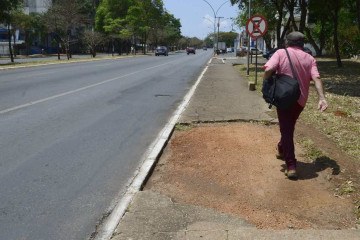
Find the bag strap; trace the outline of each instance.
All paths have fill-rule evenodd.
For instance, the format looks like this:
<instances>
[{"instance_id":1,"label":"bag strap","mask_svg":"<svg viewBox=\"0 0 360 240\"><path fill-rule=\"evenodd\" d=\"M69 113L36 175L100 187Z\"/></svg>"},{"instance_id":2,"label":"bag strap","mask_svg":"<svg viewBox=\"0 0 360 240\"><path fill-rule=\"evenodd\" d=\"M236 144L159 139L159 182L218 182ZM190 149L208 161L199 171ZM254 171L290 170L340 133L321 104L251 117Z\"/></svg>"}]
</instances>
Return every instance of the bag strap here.
<instances>
[{"instance_id":1,"label":"bag strap","mask_svg":"<svg viewBox=\"0 0 360 240\"><path fill-rule=\"evenodd\" d=\"M286 53L289 60L293 76L296 80L298 80L297 75L292 63L289 53L286 47L285 49Z\"/></svg>"}]
</instances>

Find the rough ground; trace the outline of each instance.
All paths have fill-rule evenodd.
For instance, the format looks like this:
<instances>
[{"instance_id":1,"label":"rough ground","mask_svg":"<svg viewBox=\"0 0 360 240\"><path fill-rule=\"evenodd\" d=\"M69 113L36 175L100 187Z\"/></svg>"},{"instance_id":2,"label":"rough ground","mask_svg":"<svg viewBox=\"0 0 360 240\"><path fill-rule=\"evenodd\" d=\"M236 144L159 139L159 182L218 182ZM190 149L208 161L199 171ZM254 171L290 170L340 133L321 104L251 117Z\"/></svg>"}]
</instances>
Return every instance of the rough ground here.
<instances>
[{"instance_id":1,"label":"rough ground","mask_svg":"<svg viewBox=\"0 0 360 240\"><path fill-rule=\"evenodd\" d=\"M264 229L286 229L290 228L299 229L347 229L356 227L356 198L360 195L352 194L339 195L340 185L351 179L355 184L359 182L360 171L359 164L350 160L338 150L334 144L309 126L299 126L296 131L298 140L303 136L310 136L328 154L323 158L310 160L305 158L304 151L298 144L296 145L299 177L299 181L289 181L284 175L283 170L284 162L275 158L275 146L279 138L278 125L267 126L259 123L214 123L194 125L175 131L145 188L159 192L172 198L175 202L192 204L210 208L244 218L258 227Z\"/></svg>"}]
</instances>

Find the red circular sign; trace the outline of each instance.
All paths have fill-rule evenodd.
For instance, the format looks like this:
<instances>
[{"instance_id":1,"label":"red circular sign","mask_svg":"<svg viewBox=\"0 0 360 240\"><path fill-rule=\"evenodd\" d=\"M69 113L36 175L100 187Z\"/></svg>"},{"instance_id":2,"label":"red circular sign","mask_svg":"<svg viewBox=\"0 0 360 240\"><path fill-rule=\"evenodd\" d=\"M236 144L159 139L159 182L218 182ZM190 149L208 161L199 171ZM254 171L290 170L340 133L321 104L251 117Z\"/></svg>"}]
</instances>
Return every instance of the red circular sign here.
<instances>
[{"instance_id":1,"label":"red circular sign","mask_svg":"<svg viewBox=\"0 0 360 240\"><path fill-rule=\"evenodd\" d=\"M267 27L268 27L266 19L263 16L259 15L255 15L248 19L248 20L246 24L246 30L251 37L253 38L257 38L263 36L267 31Z\"/></svg>"}]
</instances>

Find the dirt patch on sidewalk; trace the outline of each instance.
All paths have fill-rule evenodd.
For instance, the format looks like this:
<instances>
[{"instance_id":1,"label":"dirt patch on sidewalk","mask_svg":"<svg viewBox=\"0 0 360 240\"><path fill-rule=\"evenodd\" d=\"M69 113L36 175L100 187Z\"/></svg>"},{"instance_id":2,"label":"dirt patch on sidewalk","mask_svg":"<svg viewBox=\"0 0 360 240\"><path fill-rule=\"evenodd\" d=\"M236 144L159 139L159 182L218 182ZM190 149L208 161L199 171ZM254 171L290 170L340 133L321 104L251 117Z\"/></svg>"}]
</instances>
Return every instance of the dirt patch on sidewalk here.
<instances>
[{"instance_id":1,"label":"dirt patch on sidewalk","mask_svg":"<svg viewBox=\"0 0 360 240\"><path fill-rule=\"evenodd\" d=\"M176 202L199 205L244 218L259 228L268 229L306 229L310 228L319 229L346 229L355 227L356 219L354 199L353 195L338 195L335 190L340 182L346 177L342 176L343 160L325 158L320 161L305 160L304 153L300 146L296 146L298 162L299 181L291 181L286 178L283 172L284 162L275 158L276 151L275 147L279 137L278 126L253 123L216 123L196 125L175 131L145 188L159 192L170 197ZM300 134L306 134L300 128Z\"/></svg>"}]
</instances>

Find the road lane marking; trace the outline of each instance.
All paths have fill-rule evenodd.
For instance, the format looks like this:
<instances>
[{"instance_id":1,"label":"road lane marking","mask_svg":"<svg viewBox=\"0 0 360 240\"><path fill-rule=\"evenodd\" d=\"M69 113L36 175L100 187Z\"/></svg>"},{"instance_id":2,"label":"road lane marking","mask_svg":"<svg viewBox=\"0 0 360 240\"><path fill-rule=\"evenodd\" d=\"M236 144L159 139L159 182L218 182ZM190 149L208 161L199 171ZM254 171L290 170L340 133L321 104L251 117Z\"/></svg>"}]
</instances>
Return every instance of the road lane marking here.
<instances>
[{"instance_id":1,"label":"road lane marking","mask_svg":"<svg viewBox=\"0 0 360 240\"><path fill-rule=\"evenodd\" d=\"M141 164L135 172L131 183L123 196L116 205L109 216L101 226L96 235L94 240L109 240L113 234L115 230L125 213L128 207L132 201L136 194L142 187L144 182L157 160L160 154L167 142L173 130L175 125L178 121L189 103L191 98L195 92L196 89L208 68L211 61L211 58L203 70L195 83L186 95L183 100L165 126L159 133L157 137L149 147L147 151L143 154L143 160Z\"/></svg>"},{"instance_id":2,"label":"road lane marking","mask_svg":"<svg viewBox=\"0 0 360 240\"><path fill-rule=\"evenodd\" d=\"M45 98L34 101L33 101L20 105L11 108L5 109L0 111L0 114L4 114L7 113L24 108L31 106L48 101L62 97L79 92L92 88L111 82L117 80L136 74L156 68L164 66L176 61L176 60L165 63L147 68L134 72L117 77L113 78L94 84L83 87L73 90L62 93Z\"/></svg>"}]
</instances>

